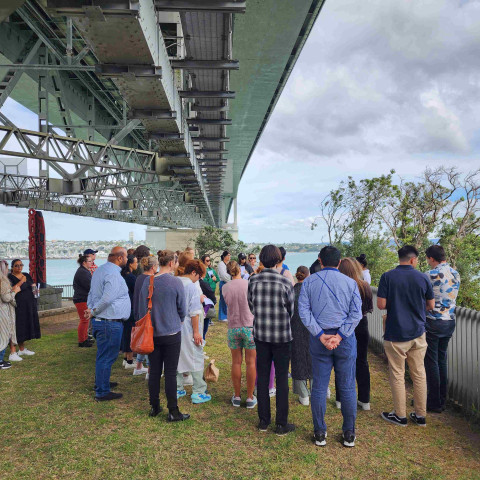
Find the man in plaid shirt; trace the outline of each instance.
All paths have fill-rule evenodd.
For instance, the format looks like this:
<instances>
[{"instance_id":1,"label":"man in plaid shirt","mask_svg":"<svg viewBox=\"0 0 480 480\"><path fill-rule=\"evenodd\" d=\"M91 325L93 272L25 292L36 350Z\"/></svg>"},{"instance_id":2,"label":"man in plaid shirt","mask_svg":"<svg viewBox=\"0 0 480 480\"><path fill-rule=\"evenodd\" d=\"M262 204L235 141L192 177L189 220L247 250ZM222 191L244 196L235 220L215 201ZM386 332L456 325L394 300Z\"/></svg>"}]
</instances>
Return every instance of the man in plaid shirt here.
<instances>
[{"instance_id":1,"label":"man in plaid shirt","mask_svg":"<svg viewBox=\"0 0 480 480\"><path fill-rule=\"evenodd\" d=\"M260 261L266 269L250 278L248 290L248 301L250 309L254 316L253 336L255 340L257 355L257 372L258 376L257 389L259 423L258 427L260 431L266 431L271 420L269 389L269 379L272 359L275 367L276 385L276 435L284 435L294 430L296 426L288 423L288 373L290 358L290 349L292 338L290 323L294 310L294 292L291 282L285 277L275 270L275 266L283 259L279 250L275 245L265 245L260 254Z\"/></svg>"}]
</instances>

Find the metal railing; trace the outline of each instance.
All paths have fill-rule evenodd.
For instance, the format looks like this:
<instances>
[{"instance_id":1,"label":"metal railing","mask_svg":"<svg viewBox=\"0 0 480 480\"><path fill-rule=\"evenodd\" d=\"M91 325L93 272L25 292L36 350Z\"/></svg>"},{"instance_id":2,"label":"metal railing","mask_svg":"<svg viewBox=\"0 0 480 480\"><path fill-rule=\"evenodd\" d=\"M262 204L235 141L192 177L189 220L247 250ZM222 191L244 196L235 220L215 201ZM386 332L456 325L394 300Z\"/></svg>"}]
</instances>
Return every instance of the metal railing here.
<instances>
[{"instance_id":1,"label":"metal railing","mask_svg":"<svg viewBox=\"0 0 480 480\"><path fill-rule=\"evenodd\" d=\"M53 287L58 288L62 288L63 290L62 295L62 299L66 299L71 300L73 297L74 292L73 291L73 285L53 285Z\"/></svg>"},{"instance_id":2,"label":"metal railing","mask_svg":"<svg viewBox=\"0 0 480 480\"><path fill-rule=\"evenodd\" d=\"M448 348L448 392L449 400L462 407L466 412L478 414L480 410L480 312L458 306L455 311L456 315L456 327ZM383 353L383 323L382 318L383 312L377 308L376 303L377 288L372 287L374 298L374 309L368 318L369 322L370 346L377 353Z\"/></svg>"}]
</instances>

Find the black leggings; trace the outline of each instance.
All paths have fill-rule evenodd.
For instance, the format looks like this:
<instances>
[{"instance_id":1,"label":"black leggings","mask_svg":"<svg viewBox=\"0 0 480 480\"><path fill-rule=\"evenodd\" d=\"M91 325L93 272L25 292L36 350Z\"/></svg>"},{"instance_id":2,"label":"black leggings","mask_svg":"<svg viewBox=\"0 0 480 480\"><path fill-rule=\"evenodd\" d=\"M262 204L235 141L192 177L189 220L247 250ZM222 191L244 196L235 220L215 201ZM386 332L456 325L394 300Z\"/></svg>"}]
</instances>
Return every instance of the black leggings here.
<instances>
[{"instance_id":1,"label":"black leggings","mask_svg":"<svg viewBox=\"0 0 480 480\"><path fill-rule=\"evenodd\" d=\"M355 334L357 342L356 376L358 392L358 400L363 403L370 403L370 376L368 360L368 345L369 341L368 322L367 318L365 315L355 329ZM336 401L341 401L337 384L335 384L336 394Z\"/></svg>"},{"instance_id":2,"label":"black leggings","mask_svg":"<svg viewBox=\"0 0 480 480\"><path fill-rule=\"evenodd\" d=\"M150 368L148 385L149 389L150 405L155 407L159 405L160 382L162 371L163 370L165 378L165 391L167 399L167 406L169 410L173 410L177 408L177 388L176 375L180 353L181 341L181 331L176 334L167 336L154 337L154 351L149 356Z\"/></svg>"}]
</instances>

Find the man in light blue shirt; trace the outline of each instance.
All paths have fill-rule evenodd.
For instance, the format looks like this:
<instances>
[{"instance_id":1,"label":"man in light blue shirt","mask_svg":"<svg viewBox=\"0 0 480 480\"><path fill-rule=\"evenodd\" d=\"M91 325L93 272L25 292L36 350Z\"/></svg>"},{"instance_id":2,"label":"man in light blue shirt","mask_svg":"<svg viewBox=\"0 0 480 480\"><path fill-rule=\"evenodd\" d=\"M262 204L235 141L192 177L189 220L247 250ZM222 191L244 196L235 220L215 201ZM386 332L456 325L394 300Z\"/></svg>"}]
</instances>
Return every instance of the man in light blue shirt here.
<instances>
[{"instance_id":1,"label":"man in light blue shirt","mask_svg":"<svg viewBox=\"0 0 480 480\"><path fill-rule=\"evenodd\" d=\"M327 391L332 368L334 368L341 399L341 407L344 420L343 427L343 444L348 447L353 447L355 442L356 398L355 380L356 358L356 338L354 334L355 328L362 318L362 303L357 282L338 271L342 255L336 247L328 246L320 250L319 259L322 269L304 280L298 303L299 316L310 333L310 350L312 358L312 369L313 377L311 399L311 404L314 427L315 445L320 446L326 445L327 428L324 419L326 408Z\"/></svg>"},{"instance_id":2,"label":"man in light blue shirt","mask_svg":"<svg viewBox=\"0 0 480 480\"><path fill-rule=\"evenodd\" d=\"M129 318L131 309L131 304L126 283L120 272L127 262L127 254L126 249L114 246L108 258L108 262L101 266L94 272L87 301L88 309L85 314L87 318L92 318L93 335L97 343L97 351L95 373L95 401L102 401L114 400L122 397L121 393L110 392L110 378L112 365L118 357L123 329L123 322Z\"/></svg>"}]
</instances>

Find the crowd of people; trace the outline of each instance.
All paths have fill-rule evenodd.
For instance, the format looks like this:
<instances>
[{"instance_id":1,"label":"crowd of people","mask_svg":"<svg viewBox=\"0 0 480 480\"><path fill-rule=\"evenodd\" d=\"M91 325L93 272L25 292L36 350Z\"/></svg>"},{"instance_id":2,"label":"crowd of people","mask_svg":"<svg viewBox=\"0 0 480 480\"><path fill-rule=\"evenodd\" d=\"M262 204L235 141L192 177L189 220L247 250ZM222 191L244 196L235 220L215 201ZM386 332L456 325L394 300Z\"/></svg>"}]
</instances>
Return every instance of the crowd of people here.
<instances>
[{"instance_id":1,"label":"crowd of people","mask_svg":"<svg viewBox=\"0 0 480 480\"><path fill-rule=\"evenodd\" d=\"M204 375L206 354L204 350L209 326L215 316L216 289L219 289L218 321L227 323L226 341L231 352L232 407L242 407L242 362L246 364L246 409L258 408L258 429L265 433L272 421L270 398L276 395L275 434L284 435L296 429L289 421L289 380L301 406L311 405L315 445L325 446L327 435L325 416L331 372L335 372L335 401L343 416L343 444L349 448L355 446L357 409L370 410L370 376L368 360L368 314L373 311L373 298L366 256L342 259L339 250L332 246L323 247L312 267L300 266L293 276L285 262L286 250L272 245L263 246L258 262L255 253L241 254L234 261L229 251L223 251L215 271L209 254L197 259L192 248L180 251L161 250L155 256L143 245L134 250L115 246L105 264L98 267L95 263L96 250L88 249L78 258L79 266L74 278L74 303L78 312L78 348L97 347L95 367L95 401L119 400L123 394L113 391L118 384L110 381L112 366L122 351L124 368L136 375L145 375L148 382L150 415L155 418L162 410L160 403L160 378L164 376L169 422L188 420L189 415L179 411L178 399L187 395L186 386L192 385L190 398L193 405L211 401ZM455 328L455 305L460 283L459 275L448 263L441 245L431 245L424 254L431 269L425 274L417 270L419 251L407 244L398 251L399 265L381 276L377 296L377 307L384 311L384 345L389 365L389 377L394 409L381 413L383 419L397 426L407 426L405 368L407 361L414 388L414 411L408 415L412 423L425 427L427 412L441 413L445 409L447 394L447 346ZM35 289L30 275L22 272L23 262L14 259L9 273L7 261L0 260L0 369L11 368L11 363L35 354L26 348L25 342L40 337ZM147 357L131 350L132 327L151 311L154 349ZM4 361L5 349L10 345L9 361Z\"/></svg>"}]
</instances>

